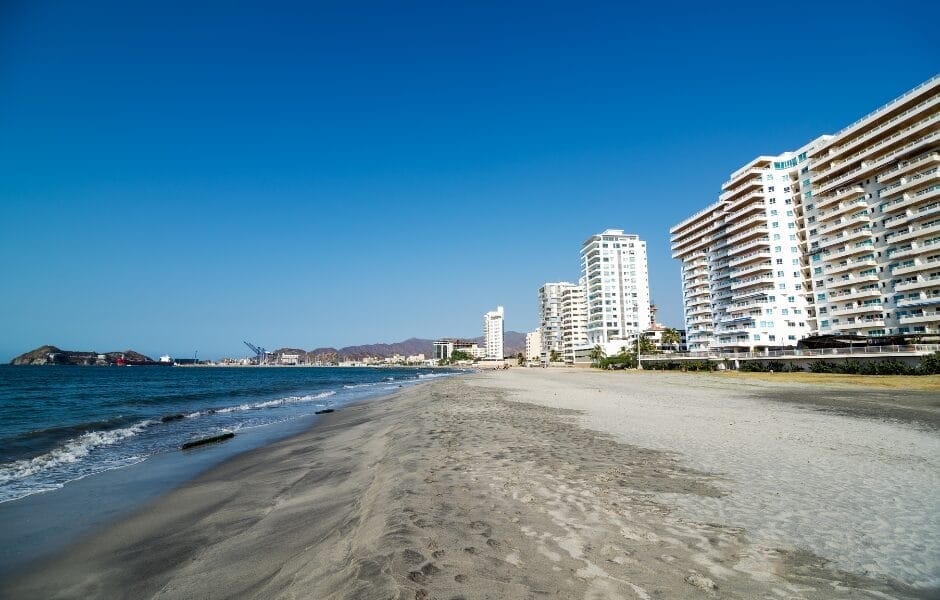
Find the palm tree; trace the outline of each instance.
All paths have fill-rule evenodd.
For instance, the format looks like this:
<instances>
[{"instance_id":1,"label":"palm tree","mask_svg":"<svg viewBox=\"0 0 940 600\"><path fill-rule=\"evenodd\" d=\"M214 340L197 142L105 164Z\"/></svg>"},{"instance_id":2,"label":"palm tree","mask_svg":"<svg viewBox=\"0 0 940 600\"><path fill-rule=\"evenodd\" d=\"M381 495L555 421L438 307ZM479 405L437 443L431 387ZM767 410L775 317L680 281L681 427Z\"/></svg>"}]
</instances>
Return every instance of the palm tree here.
<instances>
[{"instance_id":1,"label":"palm tree","mask_svg":"<svg viewBox=\"0 0 940 600\"><path fill-rule=\"evenodd\" d=\"M556 350L551 350L550 353L550 362L557 362L561 359L561 354Z\"/></svg>"},{"instance_id":2,"label":"palm tree","mask_svg":"<svg viewBox=\"0 0 940 600\"><path fill-rule=\"evenodd\" d=\"M681 337L677 329L672 328L668 328L663 331L662 336L662 345L671 345L675 351L678 351L679 344L681 340Z\"/></svg>"},{"instance_id":3,"label":"palm tree","mask_svg":"<svg viewBox=\"0 0 940 600\"><path fill-rule=\"evenodd\" d=\"M605 358L605 354L604 350L602 346L598 344L590 351L589 357L591 358L593 367L600 367L601 361Z\"/></svg>"}]
</instances>

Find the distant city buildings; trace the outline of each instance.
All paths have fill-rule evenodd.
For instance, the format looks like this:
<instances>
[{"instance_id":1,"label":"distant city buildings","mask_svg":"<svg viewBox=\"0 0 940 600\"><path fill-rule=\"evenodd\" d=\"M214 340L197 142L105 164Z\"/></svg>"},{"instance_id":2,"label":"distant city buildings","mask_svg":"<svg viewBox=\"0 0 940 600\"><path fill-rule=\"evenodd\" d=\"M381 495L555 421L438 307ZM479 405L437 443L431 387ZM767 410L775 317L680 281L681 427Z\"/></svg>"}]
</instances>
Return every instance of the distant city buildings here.
<instances>
[{"instance_id":1,"label":"distant city buildings","mask_svg":"<svg viewBox=\"0 0 940 600\"><path fill-rule=\"evenodd\" d=\"M489 359L502 360L504 352L504 308L500 305L496 310L485 313L483 320L484 338L485 358Z\"/></svg>"},{"instance_id":2,"label":"distant city buildings","mask_svg":"<svg viewBox=\"0 0 940 600\"><path fill-rule=\"evenodd\" d=\"M627 234L617 229L609 229L590 237L581 245L581 260L582 274L577 284L564 281L545 283L539 290L539 316L541 349L538 357L542 364L561 362L567 365L589 364L591 351L596 346L619 350L651 325L651 314L646 245L637 235Z\"/></svg>"},{"instance_id":3,"label":"distant city buildings","mask_svg":"<svg viewBox=\"0 0 940 600\"><path fill-rule=\"evenodd\" d=\"M633 234L625 234L623 230L608 229L586 239L581 246L581 266L586 295L587 317L586 336L589 345L603 345L613 341L626 340L636 336L647 327L650 321L650 294L648 274L646 243Z\"/></svg>"},{"instance_id":4,"label":"distant city buildings","mask_svg":"<svg viewBox=\"0 0 940 600\"><path fill-rule=\"evenodd\" d=\"M681 262L684 315L690 351L712 348L733 351L792 346L810 334L858 334L864 336L937 334L940 323L940 153L940 77L935 77L831 136L822 136L796 150L778 155L757 157L730 175L717 201L670 229L673 257Z\"/></svg>"},{"instance_id":5,"label":"distant city buildings","mask_svg":"<svg viewBox=\"0 0 940 600\"><path fill-rule=\"evenodd\" d=\"M438 362L442 361L446 362L450 360L454 353L458 351L469 356L471 359L480 359L486 357L486 350L474 342L461 340L453 338L442 338L434 342L434 360Z\"/></svg>"}]
</instances>

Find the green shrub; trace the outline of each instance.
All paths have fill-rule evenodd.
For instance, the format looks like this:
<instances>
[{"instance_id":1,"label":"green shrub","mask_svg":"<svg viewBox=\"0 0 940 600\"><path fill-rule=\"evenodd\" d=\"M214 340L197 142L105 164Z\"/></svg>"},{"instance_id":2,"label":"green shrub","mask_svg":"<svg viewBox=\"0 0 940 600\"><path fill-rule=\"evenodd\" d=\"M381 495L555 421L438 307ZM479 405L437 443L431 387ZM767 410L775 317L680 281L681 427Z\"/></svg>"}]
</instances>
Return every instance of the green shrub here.
<instances>
[{"instance_id":1,"label":"green shrub","mask_svg":"<svg viewBox=\"0 0 940 600\"><path fill-rule=\"evenodd\" d=\"M922 357L921 362L917 370L918 373L926 375L933 374L940 374L940 352L936 352L932 354Z\"/></svg>"},{"instance_id":2,"label":"green shrub","mask_svg":"<svg viewBox=\"0 0 940 600\"><path fill-rule=\"evenodd\" d=\"M835 363L828 361L814 361L809 364L809 368L811 372L816 373L838 373L837 366Z\"/></svg>"}]
</instances>

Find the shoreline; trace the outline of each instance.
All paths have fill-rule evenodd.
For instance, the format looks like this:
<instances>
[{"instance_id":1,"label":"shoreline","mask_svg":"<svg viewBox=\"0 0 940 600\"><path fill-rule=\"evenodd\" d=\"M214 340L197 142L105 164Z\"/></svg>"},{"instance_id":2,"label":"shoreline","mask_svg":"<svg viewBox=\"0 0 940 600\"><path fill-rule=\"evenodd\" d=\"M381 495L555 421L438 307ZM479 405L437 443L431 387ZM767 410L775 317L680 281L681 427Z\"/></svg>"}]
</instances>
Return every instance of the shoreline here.
<instances>
[{"instance_id":1,"label":"shoreline","mask_svg":"<svg viewBox=\"0 0 940 600\"><path fill-rule=\"evenodd\" d=\"M0 530L0 580L47 559L97 531L105 529L167 495L203 473L239 456L301 434L319 425L329 414L311 414L241 429L236 436L223 442L185 451L177 447L151 455L139 462L97 472L65 482L60 488L36 492L0 503L0 521L8 524ZM394 389L367 392L353 399L332 396L327 404L341 410L353 405L375 401L399 391L400 385ZM422 381L416 381L406 386L420 385Z\"/></svg>"},{"instance_id":2,"label":"shoreline","mask_svg":"<svg viewBox=\"0 0 940 600\"><path fill-rule=\"evenodd\" d=\"M521 369L437 380L344 408L301 434L243 453L209 470L136 513L69 547L60 555L2 582L16 597L266 597L296 595L331 598L378 597L522 597L538 594L569 598L597 596L693 598L719 590L723 597L747 598L783 592L808 598L847 597L927 598L938 589L902 583L919 571L900 571L891 560L864 573L835 565L836 554L806 550L786 527L741 526L748 518L735 503L769 484L737 475L732 461L709 466L702 457L716 456L708 429L721 426L722 438L748 449L748 411L758 410L773 422L751 426L759 434L767 426L814 436L813 428L853 427L852 434L884 430L913 444L934 443L937 433L878 419L820 412L813 407L749 397L750 393L776 394L772 388L704 378L696 394L713 398L741 419L734 430L726 423L701 421L706 405L681 396L689 378L635 377L582 372L528 373ZM675 415L685 415L700 426L677 439ZM841 460L871 461L818 447L837 470ZM802 473L806 487L818 486L830 475L825 464L819 474ZM787 507L782 499L757 511L770 517ZM828 496L830 489L799 490L815 502ZM864 497L871 482L864 472L857 482ZM724 507L724 519L709 519L709 510ZM824 529L835 516L812 515ZM784 460L769 475L787 476ZM852 552L855 540L832 539ZM664 387L652 395L649 381L657 381ZM745 466L758 459L739 455ZM890 520L904 515L869 515ZM834 508L852 512L852 504Z\"/></svg>"}]
</instances>

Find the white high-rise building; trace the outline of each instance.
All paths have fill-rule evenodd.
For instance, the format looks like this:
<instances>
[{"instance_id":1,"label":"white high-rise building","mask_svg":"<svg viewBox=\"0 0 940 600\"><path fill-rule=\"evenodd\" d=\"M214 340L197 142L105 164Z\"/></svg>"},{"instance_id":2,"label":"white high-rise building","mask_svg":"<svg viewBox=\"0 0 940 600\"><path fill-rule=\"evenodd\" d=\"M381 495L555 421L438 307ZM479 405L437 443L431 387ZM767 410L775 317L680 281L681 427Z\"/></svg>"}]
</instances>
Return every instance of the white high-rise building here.
<instances>
[{"instance_id":1,"label":"white high-rise building","mask_svg":"<svg viewBox=\"0 0 940 600\"><path fill-rule=\"evenodd\" d=\"M940 315L940 75L896 99L833 136L822 136L799 149L776 156L759 156L731 175L717 202L670 229L673 255L682 262L682 289L689 349L759 350L770 347L793 346L808 334L914 335L939 333Z\"/></svg>"},{"instance_id":2,"label":"white high-rise building","mask_svg":"<svg viewBox=\"0 0 940 600\"><path fill-rule=\"evenodd\" d=\"M490 311L485 313L483 322L484 330L485 350L487 359L503 359L504 345L504 308L500 305L496 311Z\"/></svg>"},{"instance_id":3,"label":"white high-rise building","mask_svg":"<svg viewBox=\"0 0 940 600\"><path fill-rule=\"evenodd\" d=\"M587 309L585 285L583 278L579 285L563 287L561 294L561 330L562 356L565 364L572 366L575 362L575 350L588 347L587 326Z\"/></svg>"},{"instance_id":4,"label":"white high-rise building","mask_svg":"<svg viewBox=\"0 0 940 600\"><path fill-rule=\"evenodd\" d=\"M536 328L535 330L526 334L525 339L525 360L528 362L537 362L540 360L541 350L541 328Z\"/></svg>"},{"instance_id":5,"label":"white high-rise building","mask_svg":"<svg viewBox=\"0 0 940 600\"><path fill-rule=\"evenodd\" d=\"M847 127L808 153L809 169L801 169L802 200L806 230L807 276L815 306L815 327L820 334L858 334L866 336L940 334L940 146L940 76L936 76Z\"/></svg>"},{"instance_id":6,"label":"white high-rise building","mask_svg":"<svg viewBox=\"0 0 940 600\"><path fill-rule=\"evenodd\" d=\"M562 326L562 297L564 290L575 286L575 284L564 282L547 282L539 290L539 319L541 334L540 360L544 363L550 362L553 351L561 356L563 349Z\"/></svg>"},{"instance_id":7,"label":"white high-rise building","mask_svg":"<svg viewBox=\"0 0 940 600\"><path fill-rule=\"evenodd\" d=\"M609 229L585 239L581 249L582 272L586 288L586 300L588 315L586 331L589 345L603 345L613 341L630 339L646 328L650 320L650 303L646 243L633 234L625 234L623 230Z\"/></svg>"}]
</instances>

